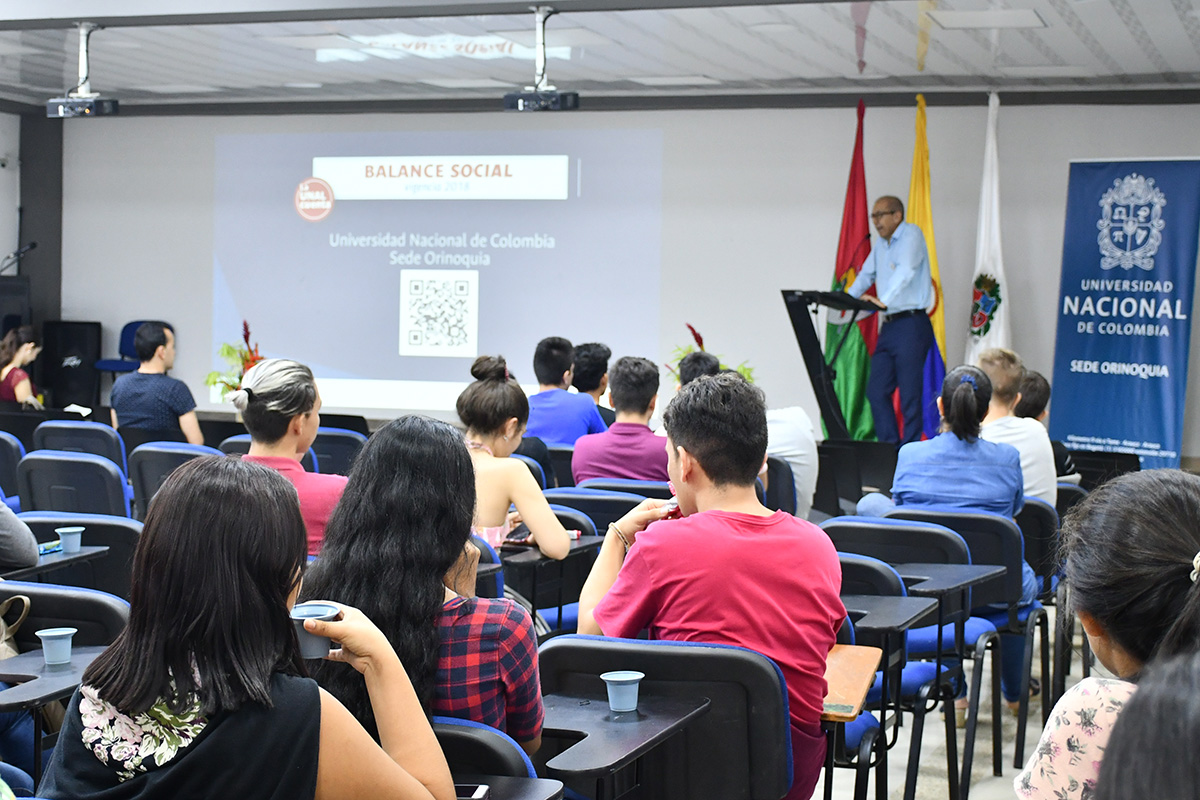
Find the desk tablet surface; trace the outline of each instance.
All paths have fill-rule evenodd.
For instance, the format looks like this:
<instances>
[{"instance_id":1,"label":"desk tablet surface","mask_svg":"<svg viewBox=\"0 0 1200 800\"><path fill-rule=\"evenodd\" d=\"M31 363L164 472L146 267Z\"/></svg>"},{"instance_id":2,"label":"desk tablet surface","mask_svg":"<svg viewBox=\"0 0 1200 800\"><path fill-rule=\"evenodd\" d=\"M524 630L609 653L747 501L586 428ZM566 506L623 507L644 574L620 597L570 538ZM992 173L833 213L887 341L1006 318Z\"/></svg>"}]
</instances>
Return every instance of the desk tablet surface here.
<instances>
[{"instance_id":1,"label":"desk tablet surface","mask_svg":"<svg viewBox=\"0 0 1200 800\"><path fill-rule=\"evenodd\" d=\"M827 688L823 707L822 720L833 722L851 722L857 718L865 703L867 693L873 684L882 653L881 648L835 644L827 658L825 673Z\"/></svg>"},{"instance_id":2,"label":"desk tablet surface","mask_svg":"<svg viewBox=\"0 0 1200 800\"><path fill-rule=\"evenodd\" d=\"M854 621L856 630L888 633L906 630L919 622L937 608L937 601L931 598L898 596L864 595L842 595L841 599L846 608L848 614L862 616Z\"/></svg>"},{"instance_id":3,"label":"desk tablet surface","mask_svg":"<svg viewBox=\"0 0 1200 800\"><path fill-rule=\"evenodd\" d=\"M60 550L39 556L38 562L35 566L11 569L0 574L5 580L17 580L42 574L60 568L101 558L109 552L109 546L82 546L78 552L72 553L65 553Z\"/></svg>"},{"instance_id":4,"label":"desk tablet surface","mask_svg":"<svg viewBox=\"0 0 1200 800\"><path fill-rule=\"evenodd\" d=\"M101 646L77 646L72 648L72 660L69 664L49 666L45 664L41 649L33 650L8 659L0 660L0 680L15 685L0 692L0 711L36 708L51 701L71 695L80 684L85 670L107 647Z\"/></svg>"},{"instance_id":5,"label":"desk tablet surface","mask_svg":"<svg viewBox=\"0 0 1200 800\"><path fill-rule=\"evenodd\" d=\"M1006 568L1001 565L904 563L893 565L906 584L909 594L915 596L936 596L960 590L1005 576Z\"/></svg>"},{"instance_id":6,"label":"desk tablet surface","mask_svg":"<svg viewBox=\"0 0 1200 800\"><path fill-rule=\"evenodd\" d=\"M563 797L563 785L559 780L525 778L454 773L453 777L456 784L484 784L490 787L490 800L558 800Z\"/></svg>"}]
</instances>

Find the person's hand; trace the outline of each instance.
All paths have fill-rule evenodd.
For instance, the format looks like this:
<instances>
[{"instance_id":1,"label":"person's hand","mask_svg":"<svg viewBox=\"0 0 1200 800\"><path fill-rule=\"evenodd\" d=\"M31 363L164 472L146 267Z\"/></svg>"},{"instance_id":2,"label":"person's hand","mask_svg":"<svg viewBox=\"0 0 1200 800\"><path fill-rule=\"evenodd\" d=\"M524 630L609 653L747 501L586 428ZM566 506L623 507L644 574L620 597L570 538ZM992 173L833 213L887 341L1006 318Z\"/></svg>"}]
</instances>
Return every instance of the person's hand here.
<instances>
[{"instance_id":1,"label":"person's hand","mask_svg":"<svg viewBox=\"0 0 1200 800\"><path fill-rule=\"evenodd\" d=\"M655 498L649 498L644 500L615 523L618 529L628 542L631 547L636 539L636 535L647 527L650 523L664 518L669 512L664 507L668 501Z\"/></svg>"},{"instance_id":2,"label":"person's hand","mask_svg":"<svg viewBox=\"0 0 1200 800\"><path fill-rule=\"evenodd\" d=\"M886 310L887 306L883 302L881 299L874 295L863 295L862 298L874 304L880 308Z\"/></svg>"},{"instance_id":3,"label":"person's hand","mask_svg":"<svg viewBox=\"0 0 1200 800\"><path fill-rule=\"evenodd\" d=\"M21 404L24 409L39 411L44 411L44 406L36 397L32 395L24 401Z\"/></svg>"},{"instance_id":4,"label":"person's hand","mask_svg":"<svg viewBox=\"0 0 1200 800\"><path fill-rule=\"evenodd\" d=\"M450 590L463 597L474 597L477 577L477 569L481 554L479 548L472 540L468 539L456 562L444 577L444 583Z\"/></svg>"},{"instance_id":5,"label":"person's hand","mask_svg":"<svg viewBox=\"0 0 1200 800\"><path fill-rule=\"evenodd\" d=\"M511 532L519 525L523 522L523 520L519 512L515 510L508 512L506 520L507 520L507 532Z\"/></svg>"},{"instance_id":6,"label":"person's hand","mask_svg":"<svg viewBox=\"0 0 1200 800\"><path fill-rule=\"evenodd\" d=\"M398 659L388 639L365 614L355 608L337 603L332 603L341 609L340 619L329 621L307 619L304 623L305 631L316 635L329 637L332 641L340 644L340 649L334 649L325 657L329 660L347 663L363 674L373 669L377 669L385 662Z\"/></svg>"}]
</instances>

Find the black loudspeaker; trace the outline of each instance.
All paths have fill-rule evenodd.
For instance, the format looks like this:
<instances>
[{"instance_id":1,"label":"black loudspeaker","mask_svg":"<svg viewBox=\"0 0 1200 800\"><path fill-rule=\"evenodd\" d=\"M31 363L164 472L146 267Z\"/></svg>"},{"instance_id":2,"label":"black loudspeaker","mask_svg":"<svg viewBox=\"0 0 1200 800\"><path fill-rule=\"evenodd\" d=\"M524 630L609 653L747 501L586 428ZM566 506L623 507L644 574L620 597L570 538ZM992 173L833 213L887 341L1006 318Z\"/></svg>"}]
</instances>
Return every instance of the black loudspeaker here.
<instances>
[{"instance_id":1,"label":"black loudspeaker","mask_svg":"<svg viewBox=\"0 0 1200 800\"><path fill-rule=\"evenodd\" d=\"M47 321L43 326L43 351L40 357L47 407L62 408L73 403L93 409L99 405L100 372L94 367L101 353L101 322L88 322Z\"/></svg>"}]
</instances>

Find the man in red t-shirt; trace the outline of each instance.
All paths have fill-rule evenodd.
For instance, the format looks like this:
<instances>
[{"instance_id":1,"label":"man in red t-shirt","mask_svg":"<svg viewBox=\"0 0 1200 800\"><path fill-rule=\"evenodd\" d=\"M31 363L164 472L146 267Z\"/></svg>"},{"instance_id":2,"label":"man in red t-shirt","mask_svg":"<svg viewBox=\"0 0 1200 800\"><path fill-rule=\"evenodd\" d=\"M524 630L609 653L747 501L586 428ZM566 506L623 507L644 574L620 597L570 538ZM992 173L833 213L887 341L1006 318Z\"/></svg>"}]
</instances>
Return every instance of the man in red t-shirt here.
<instances>
[{"instance_id":1,"label":"man in red t-shirt","mask_svg":"<svg viewBox=\"0 0 1200 800\"><path fill-rule=\"evenodd\" d=\"M754 483L765 456L767 429L763 394L737 374L723 374L692 381L680 390L664 414L670 474L683 518L662 520L661 501L647 501L611 526L581 595L578 632L632 638L645 628L653 639L739 645L767 655L780 666L788 686L795 779L787 798L809 798L819 776L826 748L819 724L825 691L824 665L846 611L839 598L841 575L837 554L828 537L819 528L782 512L773 512L758 502Z\"/></svg>"}]
</instances>

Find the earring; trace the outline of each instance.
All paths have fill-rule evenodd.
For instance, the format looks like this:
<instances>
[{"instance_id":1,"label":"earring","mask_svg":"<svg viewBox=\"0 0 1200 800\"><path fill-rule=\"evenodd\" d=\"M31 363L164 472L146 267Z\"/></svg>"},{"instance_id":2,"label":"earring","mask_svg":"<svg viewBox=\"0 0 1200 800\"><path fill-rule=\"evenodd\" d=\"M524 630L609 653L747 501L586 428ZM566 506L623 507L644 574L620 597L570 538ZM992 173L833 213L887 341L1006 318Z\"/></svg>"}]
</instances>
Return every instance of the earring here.
<instances>
[{"instance_id":1,"label":"earring","mask_svg":"<svg viewBox=\"0 0 1200 800\"><path fill-rule=\"evenodd\" d=\"M508 441L509 440L509 436L507 435L506 434L503 438L504 441Z\"/></svg>"}]
</instances>

